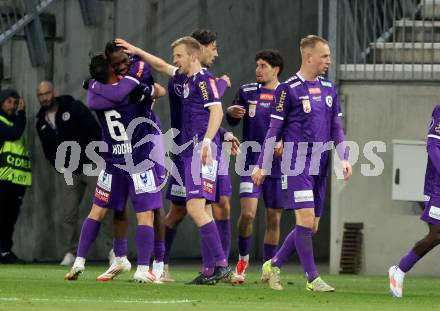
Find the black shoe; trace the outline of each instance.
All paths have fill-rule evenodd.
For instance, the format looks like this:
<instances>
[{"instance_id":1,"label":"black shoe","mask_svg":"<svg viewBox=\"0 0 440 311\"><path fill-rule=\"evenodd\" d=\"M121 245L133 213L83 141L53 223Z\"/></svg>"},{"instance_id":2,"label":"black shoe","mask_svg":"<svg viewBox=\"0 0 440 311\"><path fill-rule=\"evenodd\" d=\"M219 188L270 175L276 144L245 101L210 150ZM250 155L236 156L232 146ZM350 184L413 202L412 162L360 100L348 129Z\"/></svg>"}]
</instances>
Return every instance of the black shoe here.
<instances>
[{"instance_id":1,"label":"black shoe","mask_svg":"<svg viewBox=\"0 0 440 311\"><path fill-rule=\"evenodd\" d=\"M216 283L216 281L211 279L213 277L208 277L200 273L198 276L191 281L187 283L184 284L187 285L215 285Z\"/></svg>"},{"instance_id":2,"label":"black shoe","mask_svg":"<svg viewBox=\"0 0 440 311\"><path fill-rule=\"evenodd\" d=\"M216 282L228 277L232 272L232 268L230 266L222 267L219 266L215 267L214 273L210 278L209 276L209 280Z\"/></svg>"},{"instance_id":3,"label":"black shoe","mask_svg":"<svg viewBox=\"0 0 440 311\"><path fill-rule=\"evenodd\" d=\"M9 252L4 255L1 255L1 259L0 260L2 264L24 264L25 262L17 257L13 252Z\"/></svg>"}]
</instances>

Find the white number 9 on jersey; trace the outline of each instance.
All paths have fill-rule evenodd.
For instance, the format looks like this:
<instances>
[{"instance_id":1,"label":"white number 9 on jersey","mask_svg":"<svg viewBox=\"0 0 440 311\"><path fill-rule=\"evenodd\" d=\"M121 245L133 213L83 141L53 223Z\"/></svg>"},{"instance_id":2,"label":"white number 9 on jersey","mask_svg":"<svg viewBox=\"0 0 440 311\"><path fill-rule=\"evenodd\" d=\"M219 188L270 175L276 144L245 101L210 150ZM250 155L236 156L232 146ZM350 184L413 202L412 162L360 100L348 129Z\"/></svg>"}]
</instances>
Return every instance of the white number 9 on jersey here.
<instances>
[{"instance_id":1,"label":"white number 9 on jersey","mask_svg":"<svg viewBox=\"0 0 440 311\"><path fill-rule=\"evenodd\" d=\"M110 111L105 111L105 115L106 121L111 138L117 141L125 141L129 140L127 135L123 124L116 119L121 119L121 115L115 110L108 110ZM119 134L116 133L116 127L118 130Z\"/></svg>"}]
</instances>

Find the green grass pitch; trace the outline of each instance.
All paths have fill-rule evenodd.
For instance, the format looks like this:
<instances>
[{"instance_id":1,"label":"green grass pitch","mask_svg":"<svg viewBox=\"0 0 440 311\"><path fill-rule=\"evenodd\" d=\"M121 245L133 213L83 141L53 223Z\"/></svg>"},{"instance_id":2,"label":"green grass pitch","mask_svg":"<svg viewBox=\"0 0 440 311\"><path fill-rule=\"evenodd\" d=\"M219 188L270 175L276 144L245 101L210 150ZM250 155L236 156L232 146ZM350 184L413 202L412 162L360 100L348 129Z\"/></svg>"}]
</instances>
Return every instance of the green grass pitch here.
<instances>
[{"instance_id":1,"label":"green grass pitch","mask_svg":"<svg viewBox=\"0 0 440 311\"><path fill-rule=\"evenodd\" d=\"M285 290L280 292L270 289L259 281L258 265L254 263L253 272L247 273L247 284L240 286L220 283L215 286L190 286L183 283L195 277L196 266L174 266L172 272L177 282L160 285L135 283L130 281L134 270L121 276L116 280L104 283L95 281L96 276L105 270L105 266L87 266L85 273L81 275L78 281L64 281L63 277L68 269L55 265L27 264L29 265L0 265L0 310L71 310L78 311L91 310L95 311L102 310L207 310L326 310L440 310L440 279L432 277L416 277L408 276L406 280L403 299L393 299L388 292L388 280L386 276L323 275L324 279L336 288L336 293L313 293L305 291L305 281L303 275L290 273L288 267L282 271L282 282Z\"/></svg>"}]
</instances>

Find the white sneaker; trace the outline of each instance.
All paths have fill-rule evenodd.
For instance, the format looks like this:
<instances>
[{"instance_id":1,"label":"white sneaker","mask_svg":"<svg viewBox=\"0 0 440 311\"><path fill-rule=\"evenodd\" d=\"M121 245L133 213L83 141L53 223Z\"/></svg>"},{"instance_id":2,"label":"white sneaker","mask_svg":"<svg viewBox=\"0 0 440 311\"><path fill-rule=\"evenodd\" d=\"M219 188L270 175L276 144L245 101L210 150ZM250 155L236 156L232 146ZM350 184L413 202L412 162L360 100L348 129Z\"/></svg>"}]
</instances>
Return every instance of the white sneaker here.
<instances>
[{"instance_id":1,"label":"white sneaker","mask_svg":"<svg viewBox=\"0 0 440 311\"><path fill-rule=\"evenodd\" d=\"M108 281L112 280L120 274L131 270L131 264L125 255L124 257L115 257L114 263L109 267L107 271L100 275L95 279L98 281Z\"/></svg>"},{"instance_id":2,"label":"white sneaker","mask_svg":"<svg viewBox=\"0 0 440 311\"><path fill-rule=\"evenodd\" d=\"M61 266L70 266L74 263L75 259L75 257L72 253L68 252L67 252L64 257L62 261L60 263Z\"/></svg>"},{"instance_id":3,"label":"white sneaker","mask_svg":"<svg viewBox=\"0 0 440 311\"><path fill-rule=\"evenodd\" d=\"M115 263L116 257L115 253L114 252L113 248L109 251L108 258L109 262L109 266L111 266Z\"/></svg>"},{"instance_id":4,"label":"white sneaker","mask_svg":"<svg viewBox=\"0 0 440 311\"><path fill-rule=\"evenodd\" d=\"M79 275L85 270L85 259L80 257L77 257L70 271L64 276L64 280L69 280L69 281L73 280L77 280Z\"/></svg>"},{"instance_id":5,"label":"white sneaker","mask_svg":"<svg viewBox=\"0 0 440 311\"><path fill-rule=\"evenodd\" d=\"M148 270L148 266L147 265L145 270L145 266L143 267L138 266L138 267L133 277L133 279L135 282L142 283L154 283L161 284L162 282L158 280L154 274Z\"/></svg>"},{"instance_id":6,"label":"white sneaker","mask_svg":"<svg viewBox=\"0 0 440 311\"><path fill-rule=\"evenodd\" d=\"M153 261L152 269L152 273L157 276L159 277L162 276L162 275L164 271L164 262L156 262L156 260Z\"/></svg>"},{"instance_id":7,"label":"white sneaker","mask_svg":"<svg viewBox=\"0 0 440 311\"><path fill-rule=\"evenodd\" d=\"M160 275L159 280L162 282L175 282L175 279L172 278L169 270L169 266L168 264L164 264L164 266L163 273Z\"/></svg>"},{"instance_id":8,"label":"white sneaker","mask_svg":"<svg viewBox=\"0 0 440 311\"><path fill-rule=\"evenodd\" d=\"M402 298L403 294L403 284L404 278L402 277L398 277L397 269L398 271L398 266L393 266L388 269L389 276L390 292L393 297L398 298Z\"/></svg>"}]
</instances>

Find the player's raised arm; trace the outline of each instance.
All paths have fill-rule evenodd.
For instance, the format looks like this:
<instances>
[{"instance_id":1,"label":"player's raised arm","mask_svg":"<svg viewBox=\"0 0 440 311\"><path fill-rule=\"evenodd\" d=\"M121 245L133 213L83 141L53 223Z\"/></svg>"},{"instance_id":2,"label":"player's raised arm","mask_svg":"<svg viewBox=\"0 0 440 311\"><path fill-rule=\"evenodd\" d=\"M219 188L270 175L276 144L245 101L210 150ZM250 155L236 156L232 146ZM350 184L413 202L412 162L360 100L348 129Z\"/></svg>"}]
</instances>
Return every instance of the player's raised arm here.
<instances>
[{"instance_id":1,"label":"player's raised arm","mask_svg":"<svg viewBox=\"0 0 440 311\"><path fill-rule=\"evenodd\" d=\"M123 48L125 53L137 55L142 58L156 71L160 73L169 77L173 76L177 68L166 62L162 59L139 48L129 43L122 38L115 39L115 43Z\"/></svg>"}]
</instances>

